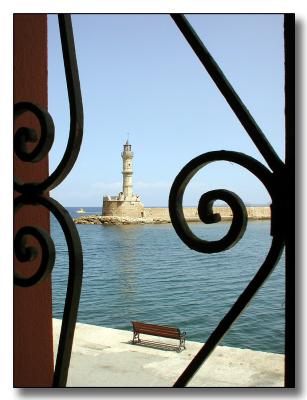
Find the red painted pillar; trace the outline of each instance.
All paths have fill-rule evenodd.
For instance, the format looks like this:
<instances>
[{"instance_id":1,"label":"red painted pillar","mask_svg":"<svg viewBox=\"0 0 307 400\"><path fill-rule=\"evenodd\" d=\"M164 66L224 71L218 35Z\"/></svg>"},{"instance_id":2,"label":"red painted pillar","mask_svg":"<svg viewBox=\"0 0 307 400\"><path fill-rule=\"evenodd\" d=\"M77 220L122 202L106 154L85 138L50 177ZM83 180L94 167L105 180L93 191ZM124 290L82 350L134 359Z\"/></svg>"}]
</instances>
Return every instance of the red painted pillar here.
<instances>
[{"instance_id":1,"label":"red painted pillar","mask_svg":"<svg viewBox=\"0 0 307 400\"><path fill-rule=\"evenodd\" d=\"M53 369L52 316L51 277L44 281L29 288L14 287L14 387L47 387L52 385ZM14 103L21 101L27 101L35 103L47 109L47 14L14 14ZM15 235L20 227L29 225L42 227L49 233L50 225L49 211L40 206L25 206L15 215L14 224ZM25 163L14 157L14 174L21 180L25 182L40 182L48 176L48 157L37 163ZM34 116L29 113L26 113L16 120L15 130L21 126L36 128L39 134L39 125ZM15 268L25 275L32 275L39 265L39 257L32 262L20 263L15 259Z\"/></svg>"}]
</instances>

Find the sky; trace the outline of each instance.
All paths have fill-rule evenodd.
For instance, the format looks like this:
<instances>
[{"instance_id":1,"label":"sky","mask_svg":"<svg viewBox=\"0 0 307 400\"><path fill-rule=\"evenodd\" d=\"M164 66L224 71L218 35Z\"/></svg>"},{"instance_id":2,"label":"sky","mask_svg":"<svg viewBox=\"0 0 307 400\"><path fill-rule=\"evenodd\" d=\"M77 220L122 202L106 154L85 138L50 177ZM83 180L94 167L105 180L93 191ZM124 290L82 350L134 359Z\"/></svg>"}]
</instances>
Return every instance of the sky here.
<instances>
[{"instance_id":1,"label":"sky","mask_svg":"<svg viewBox=\"0 0 307 400\"><path fill-rule=\"evenodd\" d=\"M140 195L144 206L167 206L170 188L176 176L186 163L200 154L216 150L231 150L245 153L266 164L263 158L169 15L164 14L73 14L72 18L84 111L84 136L79 156L73 169L63 182L50 195L66 206L101 206L103 195L115 195L122 190L122 164L121 153L128 136L134 152L133 167L133 192ZM279 14L186 14L188 19L282 160L284 160L284 119L283 16ZM49 154L50 173L56 168L65 151L69 129L69 106L57 19L56 15L48 15L48 107L56 128L54 144ZM204 168L193 177L185 192L184 206L196 206L201 195L209 190L225 188L235 192L246 204L270 204L270 197L258 179L243 168L226 162L215 162Z\"/></svg>"}]
</instances>

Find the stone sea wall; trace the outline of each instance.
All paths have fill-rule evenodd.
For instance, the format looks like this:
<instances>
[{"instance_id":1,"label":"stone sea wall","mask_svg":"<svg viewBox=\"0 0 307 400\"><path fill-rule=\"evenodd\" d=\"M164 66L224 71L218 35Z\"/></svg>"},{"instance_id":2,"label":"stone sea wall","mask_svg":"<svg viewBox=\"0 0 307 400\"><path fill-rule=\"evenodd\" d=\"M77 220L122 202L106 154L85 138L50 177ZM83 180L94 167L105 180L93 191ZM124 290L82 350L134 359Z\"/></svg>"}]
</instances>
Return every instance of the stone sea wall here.
<instances>
[{"instance_id":1,"label":"stone sea wall","mask_svg":"<svg viewBox=\"0 0 307 400\"><path fill-rule=\"evenodd\" d=\"M156 207L158 208L145 208L145 217L150 218L157 220L161 219L170 222L169 208L162 208ZM184 210L184 214L186 219L190 221L199 221L199 219L198 212L196 207L185 207Z\"/></svg>"},{"instance_id":2,"label":"stone sea wall","mask_svg":"<svg viewBox=\"0 0 307 400\"><path fill-rule=\"evenodd\" d=\"M169 208L145 208L144 217L137 217L125 216L120 217L116 216L104 216L100 215L82 216L73 220L77 224L144 224L148 223L153 224L170 223ZM246 207L249 219L258 220L263 220L270 219L270 207ZM196 207L184 207L184 216L188 222L200 222L198 212ZM222 220L228 220L232 218L232 213L230 207L214 207L213 209L214 213L220 213Z\"/></svg>"}]
</instances>

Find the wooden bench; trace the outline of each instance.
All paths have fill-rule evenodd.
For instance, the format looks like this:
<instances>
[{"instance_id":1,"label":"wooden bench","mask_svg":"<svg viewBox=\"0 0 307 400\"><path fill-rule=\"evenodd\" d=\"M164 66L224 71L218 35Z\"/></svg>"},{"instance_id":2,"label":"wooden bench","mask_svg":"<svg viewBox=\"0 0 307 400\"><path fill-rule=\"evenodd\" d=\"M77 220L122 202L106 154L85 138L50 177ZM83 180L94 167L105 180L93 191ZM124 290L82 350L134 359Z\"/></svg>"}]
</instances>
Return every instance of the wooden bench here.
<instances>
[{"instance_id":1,"label":"wooden bench","mask_svg":"<svg viewBox=\"0 0 307 400\"><path fill-rule=\"evenodd\" d=\"M134 321L132 321L133 329L133 338L132 342L133 344L141 342L139 336L141 333L143 334L162 337L174 339L178 339L179 341L178 352L185 348L185 340L186 332L180 332L179 328L157 325L150 324Z\"/></svg>"}]
</instances>

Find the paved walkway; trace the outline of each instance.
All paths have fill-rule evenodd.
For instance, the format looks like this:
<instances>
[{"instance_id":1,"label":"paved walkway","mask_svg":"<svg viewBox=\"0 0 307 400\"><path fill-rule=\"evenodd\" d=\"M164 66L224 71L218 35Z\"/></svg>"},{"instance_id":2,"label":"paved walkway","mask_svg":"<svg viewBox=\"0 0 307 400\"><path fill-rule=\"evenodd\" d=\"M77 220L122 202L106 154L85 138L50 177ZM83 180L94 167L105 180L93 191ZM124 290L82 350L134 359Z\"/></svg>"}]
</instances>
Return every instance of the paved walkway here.
<instances>
[{"instance_id":1,"label":"paved walkway","mask_svg":"<svg viewBox=\"0 0 307 400\"><path fill-rule=\"evenodd\" d=\"M163 343L170 343L169 339L152 338L154 341L162 343L156 348L131 344L132 332L77 323L67 386L78 387L171 387L202 345L196 342L186 341L186 349L179 353L173 350L163 348ZM188 386L201 387L283 387L284 356L275 354L223 346L218 346L207 361L193 377ZM56 353L61 320L54 320L54 348Z\"/></svg>"}]
</instances>

